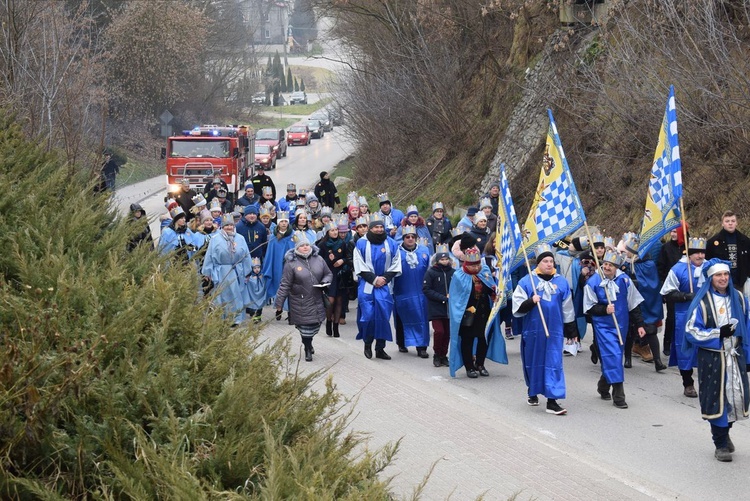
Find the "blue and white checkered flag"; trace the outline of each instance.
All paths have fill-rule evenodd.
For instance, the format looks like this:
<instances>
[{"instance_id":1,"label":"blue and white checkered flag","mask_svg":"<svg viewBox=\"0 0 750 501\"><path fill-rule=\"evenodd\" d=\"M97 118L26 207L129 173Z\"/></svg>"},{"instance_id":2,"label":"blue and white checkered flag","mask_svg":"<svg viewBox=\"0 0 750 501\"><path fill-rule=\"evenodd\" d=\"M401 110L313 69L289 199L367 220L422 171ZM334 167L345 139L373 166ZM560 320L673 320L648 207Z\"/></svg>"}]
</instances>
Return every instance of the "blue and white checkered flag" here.
<instances>
[{"instance_id":1,"label":"blue and white checkered flag","mask_svg":"<svg viewBox=\"0 0 750 501\"><path fill-rule=\"evenodd\" d=\"M498 222L495 245L499 266L499 278L498 290L509 294L504 294L503 303L511 293L511 267L514 259L520 249L522 238L505 170L505 165L501 163L500 176L500 191L502 198L502 203L498 205Z\"/></svg>"},{"instance_id":2,"label":"blue and white checkered flag","mask_svg":"<svg viewBox=\"0 0 750 501\"><path fill-rule=\"evenodd\" d=\"M642 258L647 255L651 247L664 235L680 225L680 217L679 204L682 194L681 164L677 128L676 106L673 85L670 90L652 166L648 192L640 236L639 256Z\"/></svg>"}]
</instances>

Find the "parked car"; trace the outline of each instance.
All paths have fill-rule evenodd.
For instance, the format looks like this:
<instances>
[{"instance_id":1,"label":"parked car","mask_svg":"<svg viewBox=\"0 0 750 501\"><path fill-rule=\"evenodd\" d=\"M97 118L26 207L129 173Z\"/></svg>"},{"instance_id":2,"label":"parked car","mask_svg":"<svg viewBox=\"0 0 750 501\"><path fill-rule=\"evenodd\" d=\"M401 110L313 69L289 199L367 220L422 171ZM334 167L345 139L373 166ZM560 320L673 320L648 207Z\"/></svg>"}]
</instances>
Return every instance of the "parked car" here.
<instances>
[{"instance_id":1,"label":"parked car","mask_svg":"<svg viewBox=\"0 0 750 501\"><path fill-rule=\"evenodd\" d=\"M256 168L262 166L265 170L274 169L276 168L276 153L269 144L256 144L255 147L254 163Z\"/></svg>"},{"instance_id":2,"label":"parked car","mask_svg":"<svg viewBox=\"0 0 750 501\"><path fill-rule=\"evenodd\" d=\"M255 140L256 144L266 144L271 146L275 151L277 158L287 156L287 134L285 129L281 128L277 129L261 129L256 132Z\"/></svg>"},{"instance_id":3,"label":"parked car","mask_svg":"<svg viewBox=\"0 0 750 501\"><path fill-rule=\"evenodd\" d=\"M262 105L266 103L266 96L264 92L260 92L253 95L251 100L252 104L260 104Z\"/></svg>"},{"instance_id":4,"label":"parked car","mask_svg":"<svg viewBox=\"0 0 750 501\"><path fill-rule=\"evenodd\" d=\"M295 91L297 92L293 92L290 98L290 103L291 105L298 104L306 104L308 103L306 93L303 91Z\"/></svg>"},{"instance_id":5,"label":"parked car","mask_svg":"<svg viewBox=\"0 0 750 501\"><path fill-rule=\"evenodd\" d=\"M343 110L338 105L331 104L325 108L331 121L332 126L338 126L343 124Z\"/></svg>"},{"instance_id":6,"label":"parked car","mask_svg":"<svg viewBox=\"0 0 750 501\"><path fill-rule=\"evenodd\" d=\"M302 145L309 145L311 140L310 132L307 124L299 124L299 123L291 126L288 131L287 136L287 141L289 145L293 145L297 144Z\"/></svg>"},{"instance_id":7,"label":"parked car","mask_svg":"<svg viewBox=\"0 0 750 501\"><path fill-rule=\"evenodd\" d=\"M309 119L305 122L310 131L311 138L316 138L321 139L324 135L324 131L321 123L319 120Z\"/></svg>"},{"instance_id":8,"label":"parked car","mask_svg":"<svg viewBox=\"0 0 750 501\"><path fill-rule=\"evenodd\" d=\"M333 125L328 114L325 110L318 110L312 114L309 118L312 119L319 120L321 123L324 132L328 132L333 129Z\"/></svg>"}]
</instances>

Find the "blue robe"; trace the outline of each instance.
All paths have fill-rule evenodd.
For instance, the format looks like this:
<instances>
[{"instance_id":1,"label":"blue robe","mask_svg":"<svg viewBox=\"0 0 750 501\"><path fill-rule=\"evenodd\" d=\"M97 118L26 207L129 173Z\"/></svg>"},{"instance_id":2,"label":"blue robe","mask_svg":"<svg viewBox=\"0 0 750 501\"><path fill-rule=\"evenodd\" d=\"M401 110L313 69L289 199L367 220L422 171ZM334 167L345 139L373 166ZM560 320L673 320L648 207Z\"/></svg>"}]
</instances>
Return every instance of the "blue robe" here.
<instances>
[{"instance_id":1,"label":"blue robe","mask_svg":"<svg viewBox=\"0 0 750 501\"><path fill-rule=\"evenodd\" d=\"M294 243L291 238L292 234L279 239L277 235L269 237L267 246L266 255L262 265L262 271L266 285L266 297L270 299L275 297L281 281L284 264L284 256L287 251L294 248Z\"/></svg>"},{"instance_id":2,"label":"blue robe","mask_svg":"<svg viewBox=\"0 0 750 501\"><path fill-rule=\"evenodd\" d=\"M407 252L403 247L399 246L401 261L401 275L394 280L393 294L395 302L395 310L403 324L404 332L404 346L428 347L430 340L430 332L427 311L427 299L422 291L424 276L429 267L430 259L430 250L426 247L417 245L413 253L418 260L413 267L407 261Z\"/></svg>"},{"instance_id":3,"label":"blue robe","mask_svg":"<svg viewBox=\"0 0 750 501\"><path fill-rule=\"evenodd\" d=\"M375 287L360 276L358 283L358 315L357 319L358 331L356 339L361 339L368 343L376 339L392 341L392 333L390 325L390 318L393 312L394 304L392 293L392 283L382 287ZM365 236L357 241L354 252L354 260L355 272L358 276L362 271L373 273L377 276L382 276L387 272L393 272L398 276L401 272L401 262L399 248L395 241L389 237L381 244L371 244ZM370 248L369 257L367 251L368 243Z\"/></svg>"},{"instance_id":4,"label":"blue robe","mask_svg":"<svg viewBox=\"0 0 750 501\"><path fill-rule=\"evenodd\" d=\"M456 371L464 366L460 344L461 344L459 332L466 305L473 290L472 277L460 268L453 274L449 290L449 300L450 344L449 367L451 376L455 377ZM488 349L486 358L501 364L508 364L505 341L501 328L501 319L497 314L490 325L486 328ZM478 276L485 285L491 288L495 287L496 283L488 266L484 262ZM487 300L491 302L491 297Z\"/></svg>"},{"instance_id":5,"label":"blue robe","mask_svg":"<svg viewBox=\"0 0 750 501\"><path fill-rule=\"evenodd\" d=\"M183 246L187 246L188 249L193 248L193 250L187 250L187 254L188 258L192 258L194 251L202 245L202 238L196 238L193 231L188 229L183 233L176 232L172 226L170 226L164 229L159 239L158 247L160 254L166 254Z\"/></svg>"},{"instance_id":6,"label":"blue robe","mask_svg":"<svg viewBox=\"0 0 750 501\"><path fill-rule=\"evenodd\" d=\"M623 360L624 350L617 336L617 330L612 315L592 315L591 317L601 362L602 373L608 383L612 384L624 382L624 375ZM624 343L629 327L629 312L644 300L627 274L617 269L613 282L619 289L611 303L615 305L615 315L621 336ZM595 304L607 305L608 303L605 291L602 285L602 276L598 272L589 278L585 287L584 310L588 311Z\"/></svg>"},{"instance_id":7,"label":"blue robe","mask_svg":"<svg viewBox=\"0 0 750 501\"><path fill-rule=\"evenodd\" d=\"M203 262L202 274L212 279L214 286L214 303L224 307L224 318L233 318L235 323L241 323L245 316L244 307L249 301L249 297L245 283L245 276L251 272L252 268L250 253L244 239L241 235L234 234L231 239L235 247L233 253L230 249L230 245L221 232L211 239Z\"/></svg>"},{"instance_id":8,"label":"blue robe","mask_svg":"<svg viewBox=\"0 0 750 501\"><path fill-rule=\"evenodd\" d=\"M262 271L257 274L253 273L249 276L246 284L249 300L247 308L255 310L262 309L266 301L266 295L265 278L263 277Z\"/></svg>"},{"instance_id":9,"label":"blue robe","mask_svg":"<svg viewBox=\"0 0 750 501\"><path fill-rule=\"evenodd\" d=\"M564 324L575 320L575 313L569 283L558 273L547 283L551 285L552 290L547 300L543 291L534 289L545 282L534 273L520 279L513 295L513 315L524 318L521 345L521 355L526 383L529 396L543 395L549 399L564 399L566 395L566 388L563 368ZM536 294L543 298L540 302L549 335L545 333L538 306L526 313L518 313L519 305Z\"/></svg>"},{"instance_id":10,"label":"blue robe","mask_svg":"<svg viewBox=\"0 0 750 501\"><path fill-rule=\"evenodd\" d=\"M420 226L416 226L417 237L425 239L429 242L430 249L434 248L433 247L433 241L432 236L428 227L424 225ZM399 226L397 230L395 238L396 242L400 244L403 240L403 236L402 234L404 226Z\"/></svg>"},{"instance_id":11,"label":"blue robe","mask_svg":"<svg viewBox=\"0 0 750 501\"><path fill-rule=\"evenodd\" d=\"M655 260L649 259L648 260L638 261L633 265L637 282L637 288L644 300L641 304L641 310L645 324L656 324L664 318L663 305L662 298L660 292L660 282Z\"/></svg>"},{"instance_id":12,"label":"blue robe","mask_svg":"<svg viewBox=\"0 0 750 501\"><path fill-rule=\"evenodd\" d=\"M688 318L687 313L691 302L674 302L675 318L673 340L671 345L668 366L676 366L681 370L689 370L696 366L697 362L695 352L683 352L682 347L685 337L685 329ZM679 262L674 265L668 274L661 291L662 295L666 295L673 291L678 290L681 292L690 292L690 283L688 277L688 271L687 258L683 257ZM693 293L697 292L701 284L699 284L699 278L695 276L696 267L691 264L690 268L693 273L692 283L694 284L692 289Z\"/></svg>"}]
</instances>

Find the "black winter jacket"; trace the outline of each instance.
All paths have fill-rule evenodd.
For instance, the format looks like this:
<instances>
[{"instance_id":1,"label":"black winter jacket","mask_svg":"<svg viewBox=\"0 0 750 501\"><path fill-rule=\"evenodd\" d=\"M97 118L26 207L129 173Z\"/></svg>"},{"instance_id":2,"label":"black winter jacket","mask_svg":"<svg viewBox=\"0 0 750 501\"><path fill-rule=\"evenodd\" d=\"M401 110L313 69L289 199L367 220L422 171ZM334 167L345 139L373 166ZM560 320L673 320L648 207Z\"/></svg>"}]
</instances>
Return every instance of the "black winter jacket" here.
<instances>
[{"instance_id":1,"label":"black winter jacket","mask_svg":"<svg viewBox=\"0 0 750 501\"><path fill-rule=\"evenodd\" d=\"M448 318L448 293L452 277L455 270L451 265L443 266L436 264L426 271L423 282L423 292L428 300L428 320Z\"/></svg>"}]
</instances>

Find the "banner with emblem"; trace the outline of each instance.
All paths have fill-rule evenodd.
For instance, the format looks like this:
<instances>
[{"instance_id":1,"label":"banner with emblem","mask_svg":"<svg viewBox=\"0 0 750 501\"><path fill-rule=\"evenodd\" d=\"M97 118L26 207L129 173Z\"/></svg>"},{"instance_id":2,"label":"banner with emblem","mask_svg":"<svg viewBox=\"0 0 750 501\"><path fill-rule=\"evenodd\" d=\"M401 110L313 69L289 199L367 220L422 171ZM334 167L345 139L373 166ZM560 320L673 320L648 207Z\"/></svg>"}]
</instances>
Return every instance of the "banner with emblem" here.
<instances>
[{"instance_id":1,"label":"banner with emblem","mask_svg":"<svg viewBox=\"0 0 750 501\"><path fill-rule=\"evenodd\" d=\"M508 300L512 295L511 265L520 248L522 239L516 214L505 170L505 164L501 164L500 171L500 195L501 199L498 204L498 219L495 237L495 245L498 275L497 299L492 308L487 324L488 331L492 321L502 308L506 306Z\"/></svg>"},{"instance_id":2,"label":"banner with emblem","mask_svg":"<svg viewBox=\"0 0 750 501\"><path fill-rule=\"evenodd\" d=\"M674 86L670 86L670 90L665 112L661 126L657 145L652 166L640 236L640 245L638 253L641 258L647 255L651 247L664 235L680 225L680 200L682 196L681 164L677 128L676 106L674 94Z\"/></svg>"},{"instance_id":3,"label":"banner with emblem","mask_svg":"<svg viewBox=\"0 0 750 501\"><path fill-rule=\"evenodd\" d=\"M550 121L539 181L528 217L521 231L523 245L527 253L533 253L537 245L541 243L552 244L580 228L587 221L572 177L551 110L547 109ZM516 253L510 271L514 270L524 263L524 255L521 251Z\"/></svg>"}]
</instances>

